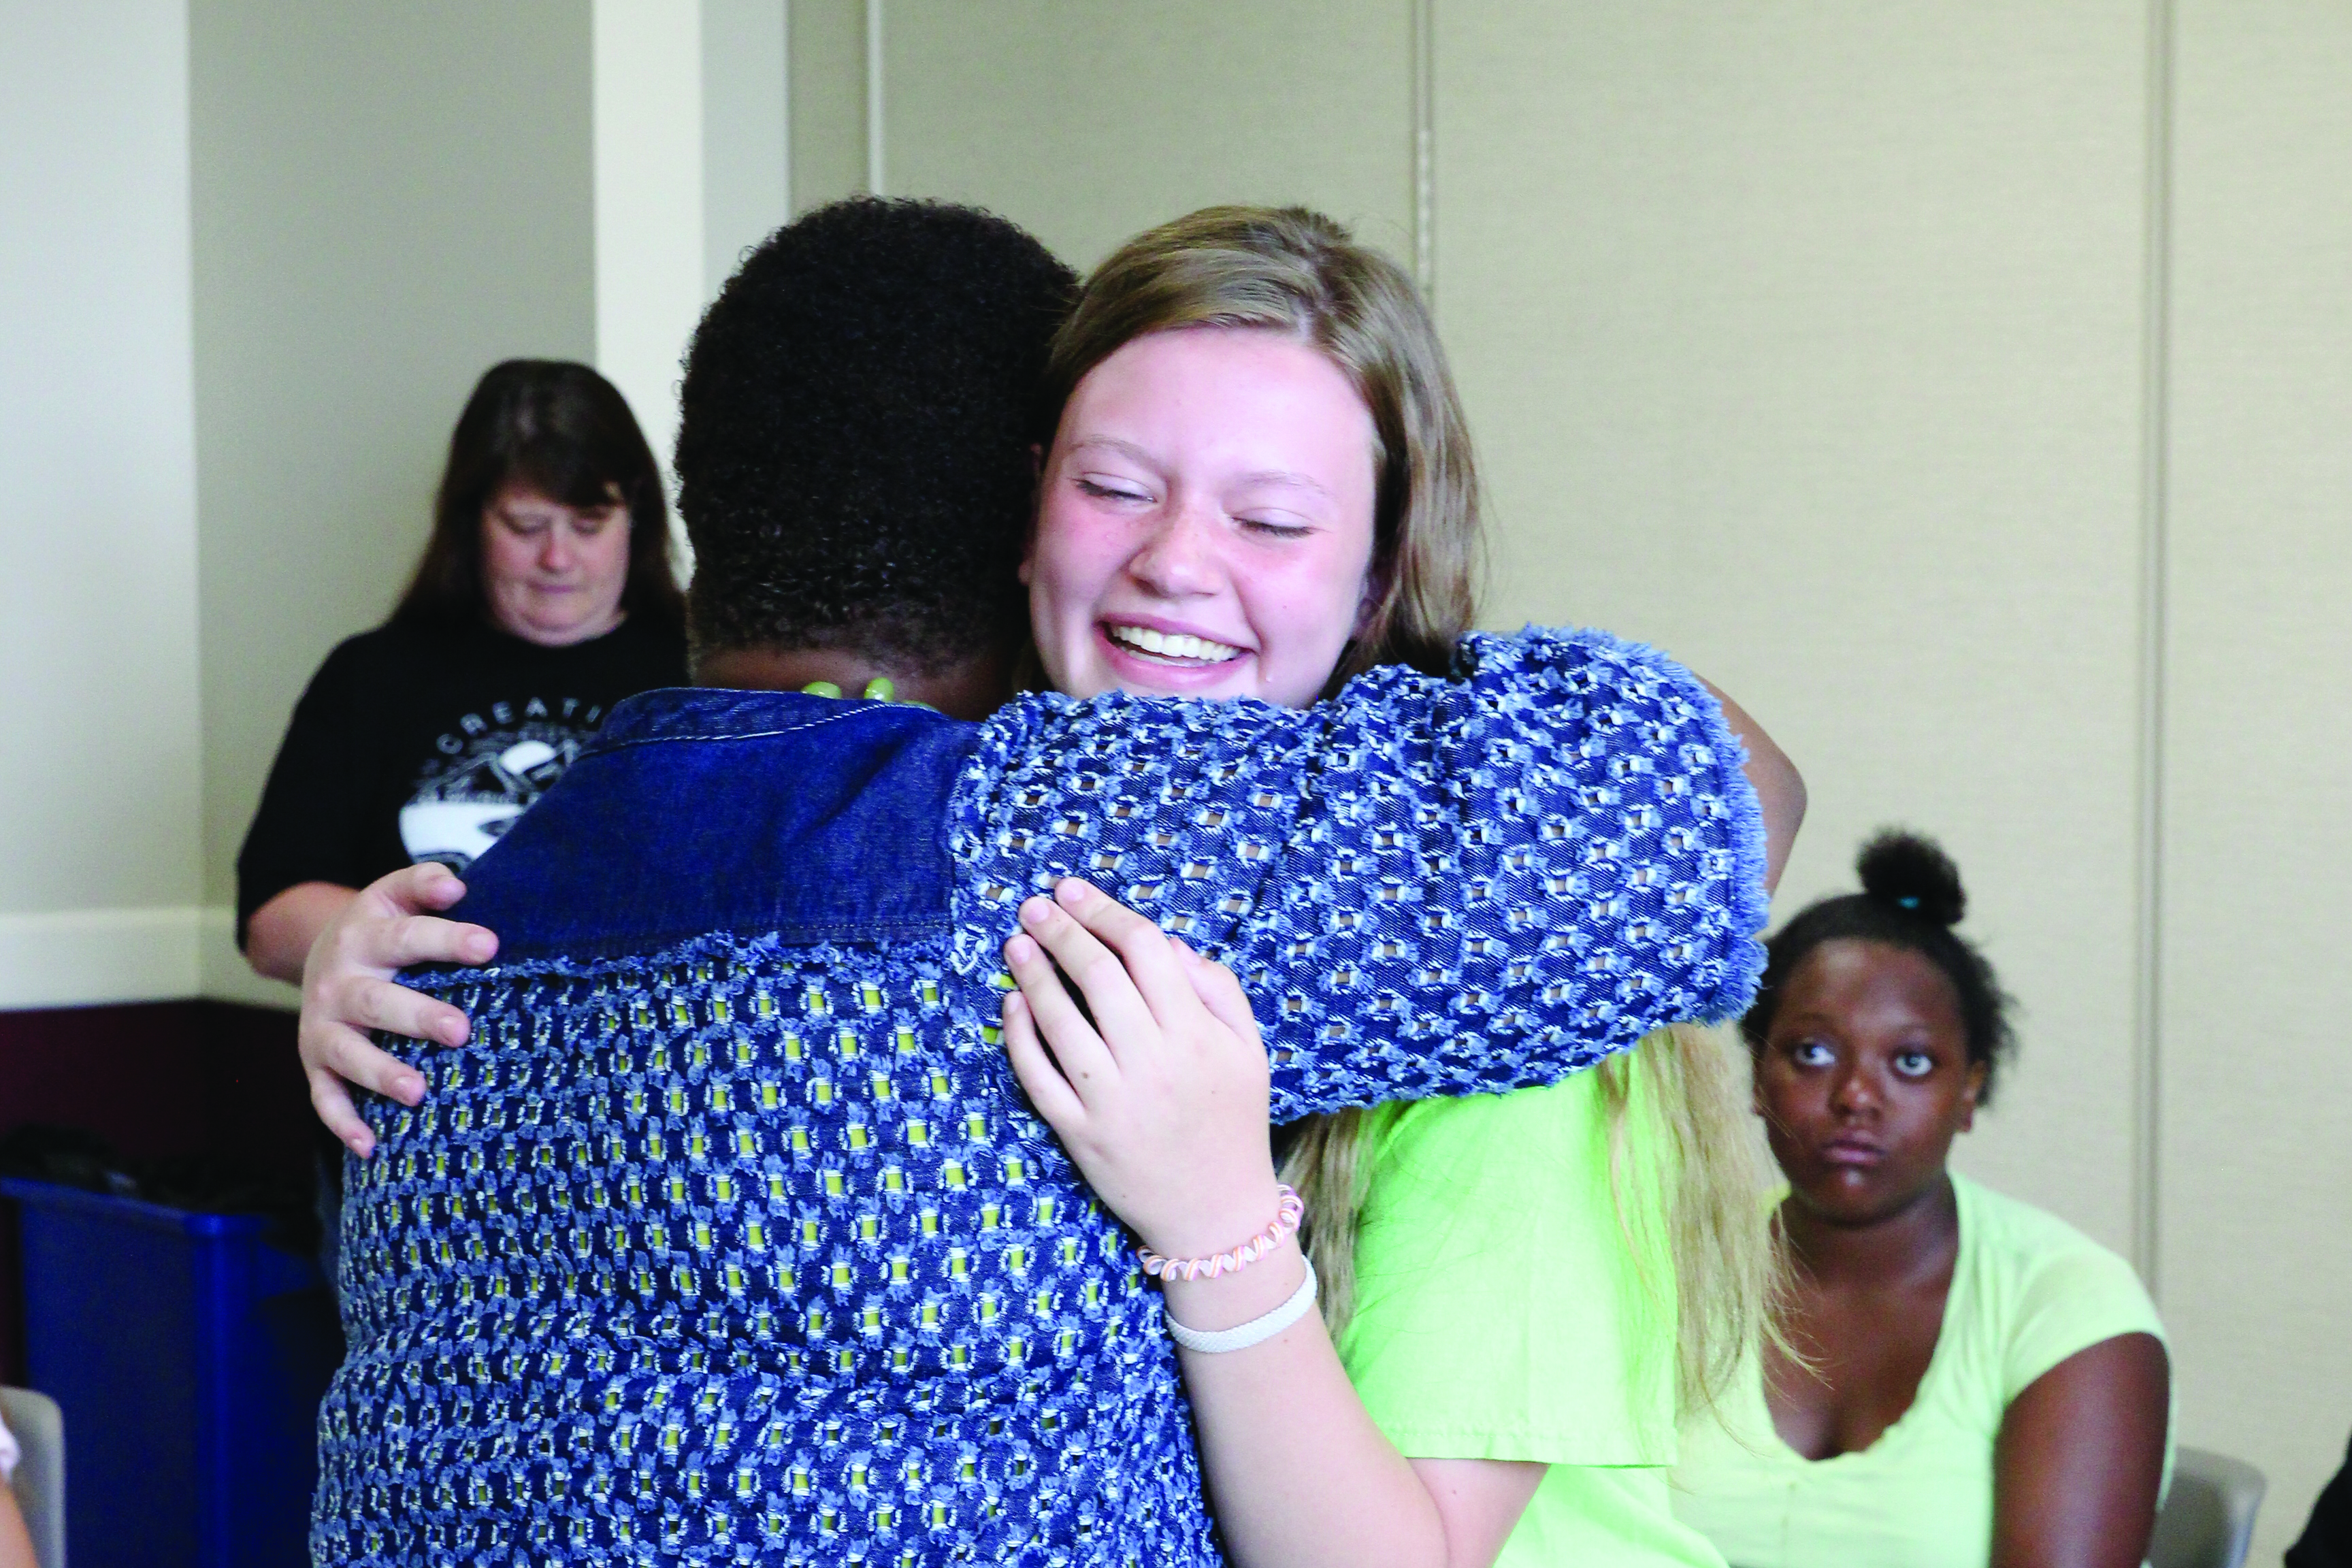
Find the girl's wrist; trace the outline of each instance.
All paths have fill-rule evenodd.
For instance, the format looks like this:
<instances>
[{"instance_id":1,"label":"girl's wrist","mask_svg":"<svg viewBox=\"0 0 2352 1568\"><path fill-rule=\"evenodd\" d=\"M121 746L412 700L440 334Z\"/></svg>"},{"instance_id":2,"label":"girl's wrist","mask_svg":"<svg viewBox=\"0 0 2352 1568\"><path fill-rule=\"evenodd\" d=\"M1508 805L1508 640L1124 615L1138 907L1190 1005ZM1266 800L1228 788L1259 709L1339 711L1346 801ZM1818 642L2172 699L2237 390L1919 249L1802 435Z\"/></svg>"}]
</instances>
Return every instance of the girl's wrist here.
<instances>
[{"instance_id":1,"label":"girl's wrist","mask_svg":"<svg viewBox=\"0 0 2352 1568\"><path fill-rule=\"evenodd\" d=\"M1213 1279L1176 1279L1162 1281L1164 1308L1171 1317L1192 1329L1204 1331L1222 1331L1247 1323L1279 1306L1297 1289L1306 1274L1306 1260L1295 1232L1249 1268Z\"/></svg>"},{"instance_id":2,"label":"girl's wrist","mask_svg":"<svg viewBox=\"0 0 2352 1568\"><path fill-rule=\"evenodd\" d=\"M1297 1231L1304 1210L1294 1190L1273 1180L1269 1171L1263 1196L1246 1218L1200 1217L1187 1228L1190 1235L1215 1237L1222 1252L1173 1257L1141 1248L1145 1268L1161 1286L1169 1316L1192 1329L1212 1332L1246 1324L1276 1308L1297 1291L1306 1275Z\"/></svg>"},{"instance_id":3,"label":"girl's wrist","mask_svg":"<svg viewBox=\"0 0 2352 1568\"><path fill-rule=\"evenodd\" d=\"M1155 1279L1191 1279L1232 1274L1274 1248L1284 1235L1297 1228L1304 1212L1296 1191L1276 1180L1269 1169L1261 1186L1254 1184L1247 1195L1227 1202L1187 1207L1180 1226L1160 1226L1143 1236L1137 1250L1146 1274Z\"/></svg>"}]
</instances>

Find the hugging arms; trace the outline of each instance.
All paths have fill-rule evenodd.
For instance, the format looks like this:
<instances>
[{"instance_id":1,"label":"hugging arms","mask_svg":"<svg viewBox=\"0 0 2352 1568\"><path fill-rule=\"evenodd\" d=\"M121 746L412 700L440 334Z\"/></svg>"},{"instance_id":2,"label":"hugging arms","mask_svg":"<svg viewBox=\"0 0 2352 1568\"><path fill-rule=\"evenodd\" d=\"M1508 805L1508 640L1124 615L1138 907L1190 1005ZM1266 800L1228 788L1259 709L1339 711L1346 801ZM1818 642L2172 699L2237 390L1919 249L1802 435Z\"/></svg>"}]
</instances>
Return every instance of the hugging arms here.
<instances>
[{"instance_id":1,"label":"hugging arms","mask_svg":"<svg viewBox=\"0 0 2352 1568\"><path fill-rule=\"evenodd\" d=\"M323 1113L342 1135L386 1144L355 1176L344 1283L356 1356L339 1399L323 1528L343 1542L406 1528L390 1497L421 1499L425 1531L639 1531L722 1474L762 1500L729 1529L996 1543L989 1550L1206 1551L1166 1341L1115 1230L1066 1207L1067 1166L1012 1092L986 982L1022 895L1058 872L1095 875L1234 965L1265 1011L1275 1115L1548 1081L1630 1045L1654 1024L1741 1005L1769 860L1783 853L1802 792L1760 735L1743 750L1709 692L1656 655L1598 636L1465 639L1475 489L1458 410L1410 282L1308 215L1226 210L1179 221L1112 258L1055 333L1042 377L1056 419L1033 518L1006 520L1044 671L1069 698L1025 698L973 734L920 714L795 694L811 679L855 690L869 669L908 690L1001 660L994 622L939 627L937 605L984 584L923 533L968 538L971 517L923 495L776 522L775 496L808 492L770 384L808 358L757 365L739 351L780 337L763 310L825 311L793 331L836 328L840 310L792 267L839 214L803 220L749 261L697 336L679 452L704 669L779 692L664 692L635 701L478 868L471 900L506 944L481 980L437 976L429 1000L366 970L492 958L488 933L403 912L455 890L420 868L369 890L313 952L303 1046ZM567 1405L581 1369L522 1353L541 1318L487 1325L468 1302L538 1302L573 1278L600 1284L601 1311L562 1306L608 1384L595 1409ZM501 1459L471 1480L444 1472L485 1412L536 1411L570 1480L513 1494ZM1051 1493L1024 1452L1091 1429L1090 1476L1114 1441L1148 1489L1102 1519L1113 1497ZM1418 1524L1390 1540L1400 1552L1470 1540L1395 1453L1364 1449L1375 1489L1400 1492ZM676 1312L741 1298L702 1331L757 1384L663 1359ZM726 1421L676 1429L677 1460L647 1469L633 1436L690 1388ZM853 780L899 779L896 830L846 852L822 825L877 809ZM1264 1154L1167 1245L1227 1246ZM352 1025L456 1044L470 993L483 1037L464 1053L374 1054ZM893 934L872 947L806 945L887 903ZM372 1131L339 1105L331 1068L391 1096ZM824 1435L872 1400L887 1414L857 1452L835 1456ZM883 1451L905 1458L887 1507L855 1502ZM628 1221L536 1229L513 1216L601 1213L620 1194ZM973 1415L919 1430L910 1412L945 1388ZM1057 1283L1023 1287L1038 1330L1000 1287L1050 1255ZM484 1369L442 1384L444 1360L488 1331ZM879 584L894 595L820 626L805 617ZM901 243L869 256L856 279L886 293ZM1291 1252L1218 1283L1272 1289ZM936 215L874 205L854 210L919 226ZM1029 463L990 437L990 474ZM940 467L927 445L892 475ZM765 1405L772 1378L803 1403Z\"/></svg>"}]
</instances>

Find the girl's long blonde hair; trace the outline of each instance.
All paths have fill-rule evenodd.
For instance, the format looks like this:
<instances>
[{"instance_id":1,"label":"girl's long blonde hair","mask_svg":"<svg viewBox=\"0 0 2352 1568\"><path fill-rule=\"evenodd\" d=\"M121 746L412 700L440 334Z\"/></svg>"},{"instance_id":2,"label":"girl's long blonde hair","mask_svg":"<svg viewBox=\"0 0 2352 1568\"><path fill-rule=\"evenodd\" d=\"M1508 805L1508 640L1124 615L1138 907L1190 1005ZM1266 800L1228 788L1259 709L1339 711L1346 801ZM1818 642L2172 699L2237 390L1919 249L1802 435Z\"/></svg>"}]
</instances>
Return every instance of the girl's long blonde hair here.
<instances>
[{"instance_id":1,"label":"girl's long blonde hair","mask_svg":"<svg viewBox=\"0 0 2352 1568\"><path fill-rule=\"evenodd\" d=\"M1456 639L1472 627L1482 548L1480 490L1466 423L1436 331L1418 289L1401 268L1331 219L1302 208L1223 206L1205 209L1139 235L1097 268L1049 351L1044 409L1055 417L1083 376L1129 342L1153 332L1202 326L1279 331L1320 350L1348 376L1373 418L1377 479L1371 573L1364 616L1326 691L1381 663L1446 673ZM1676 1310L1679 1402L1687 1408L1710 1404L1764 1323L1779 1274L1735 1057L1722 1030L1675 1025L1596 1069L1610 1111L1611 1174L1622 1227L1636 1258L1652 1256L1663 1238L1675 1279L1642 1283ZM1355 1238L1370 1173L1361 1110L1310 1117L1301 1126L1283 1170L1309 1205L1308 1248L1322 1284L1323 1314L1336 1335L1352 1311ZM1635 1150L1651 1152L1656 1170L1636 1169Z\"/></svg>"}]
</instances>

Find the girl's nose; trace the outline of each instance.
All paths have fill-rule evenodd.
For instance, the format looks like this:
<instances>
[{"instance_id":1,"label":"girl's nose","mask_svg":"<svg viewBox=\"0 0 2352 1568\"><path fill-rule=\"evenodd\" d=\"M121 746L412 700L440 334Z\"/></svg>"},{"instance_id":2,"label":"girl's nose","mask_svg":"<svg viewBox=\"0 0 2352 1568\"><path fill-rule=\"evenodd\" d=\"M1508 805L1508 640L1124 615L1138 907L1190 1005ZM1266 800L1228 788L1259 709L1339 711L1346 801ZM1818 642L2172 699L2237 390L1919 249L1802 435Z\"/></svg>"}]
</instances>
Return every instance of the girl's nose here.
<instances>
[{"instance_id":1,"label":"girl's nose","mask_svg":"<svg viewBox=\"0 0 2352 1568\"><path fill-rule=\"evenodd\" d=\"M1129 560L1127 569L1130 576L1154 595L1165 598L1197 596L1215 591L1221 577L1217 554L1218 531L1213 521L1203 517L1196 508L1181 505L1170 507L1156 522L1152 532Z\"/></svg>"},{"instance_id":2,"label":"girl's nose","mask_svg":"<svg viewBox=\"0 0 2352 1568\"><path fill-rule=\"evenodd\" d=\"M1832 1104L1842 1111L1852 1113L1875 1110L1880 1102L1877 1086L1869 1072L1858 1066L1849 1066L1842 1069L1832 1087Z\"/></svg>"},{"instance_id":3,"label":"girl's nose","mask_svg":"<svg viewBox=\"0 0 2352 1568\"><path fill-rule=\"evenodd\" d=\"M559 574L568 569L574 562L575 546L569 529L564 523L558 521L550 525L541 542L538 555L538 564L542 571L551 574Z\"/></svg>"}]
</instances>

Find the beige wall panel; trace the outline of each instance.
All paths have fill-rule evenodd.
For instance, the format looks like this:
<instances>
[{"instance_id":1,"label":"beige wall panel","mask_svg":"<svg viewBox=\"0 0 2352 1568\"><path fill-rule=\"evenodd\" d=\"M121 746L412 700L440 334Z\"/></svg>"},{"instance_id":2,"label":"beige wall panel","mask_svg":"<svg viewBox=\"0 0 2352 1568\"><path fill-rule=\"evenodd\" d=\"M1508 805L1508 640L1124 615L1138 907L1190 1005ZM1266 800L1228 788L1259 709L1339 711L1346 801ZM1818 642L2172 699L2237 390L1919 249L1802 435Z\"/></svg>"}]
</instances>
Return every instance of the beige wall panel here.
<instances>
[{"instance_id":1,"label":"beige wall panel","mask_svg":"<svg viewBox=\"0 0 2352 1568\"><path fill-rule=\"evenodd\" d=\"M2128 1250L2133 1234L2137 566L2140 535L2146 16L2137 4L1879 5L1437 6L1437 278L1442 319L1486 460L1501 542L1488 621L1589 620L1670 647L1747 702L1803 767L1814 804L1780 906L1850 887L1858 839L1890 821L1934 831L1956 855L1975 896L1969 925L2022 1002L2024 1051L1999 1107L1960 1149L1968 1169Z\"/></svg>"},{"instance_id":2,"label":"beige wall panel","mask_svg":"<svg viewBox=\"0 0 2352 1568\"><path fill-rule=\"evenodd\" d=\"M788 0L791 196L796 214L866 189L866 154L864 6L859 0Z\"/></svg>"},{"instance_id":3,"label":"beige wall panel","mask_svg":"<svg viewBox=\"0 0 2352 1568\"><path fill-rule=\"evenodd\" d=\"M2352 12L2337 5L2200 1L2181 5L2177 40L2170 494L2171 498L2160 1270L2183 1371L2183 1417L2197 1440L2244 1455L2272 1479L2254 1561L2274 1563L2352 1431L2352 994L2344 889L2352 883Z\"/></svg>"},{"instance_id":4,"label":"beige wall panel","mask_svg":"<svg viewBox=\"0 0 2352 1568\"><path fill-rule=\"evenodd\" d=\"M1409 264L1412 252L1411 6L1402 0L1250 5L1239 0L1190 0L1160 5L1061 0L887 0L886 30L886 142L888 192L983 204L1028 227L1075 267L1088 268L1130 234L1186 211L1220 202L1302 202L1320 206Z\"/></svg>"},{"instance_id":5,"label":"beige wall panel","mask_svg":"<svg viewBox=\"0 0 2352 1568\"><path fill-rule=\"evenodd\" d=\"M166 0L82 9L0 0L0 1007L122 995L103 960L108 935L89 926L100 910L156 931L148 941L125 929L118 946L184 950L199 890L196 559L187 232L186 17ZM60 970L82 970L67 951L96 958L77 984L58 986Z\"/></svg>"},{"instance_id":6,"label":"beige wall panel","mask_svg":"<svg viewBox=\"0 0 2352 1568\"><path fill-rule=\"evenodd\" d=\"M488 365L509 355L594 359L589 7L585 0L525 6L416 7L377 3L293 7L248 0L197 0L191 9L194 316L207 897L219 904L234 897L234 858L297 695L334 642L383 620L425 538L433 488L462 401Z\"/></svg>"},{"instance_id":7,"label":"beige wall panel","mask_svg":"<svg viewBox=\"0 0 2352 1568\"><path fill-rule=\"evenodd\" d=\"M791 217L788 36L788 0L702 0L700 23L706 291L712 295L736 269L743 254Z\"/></svg>"}]
</instances>

